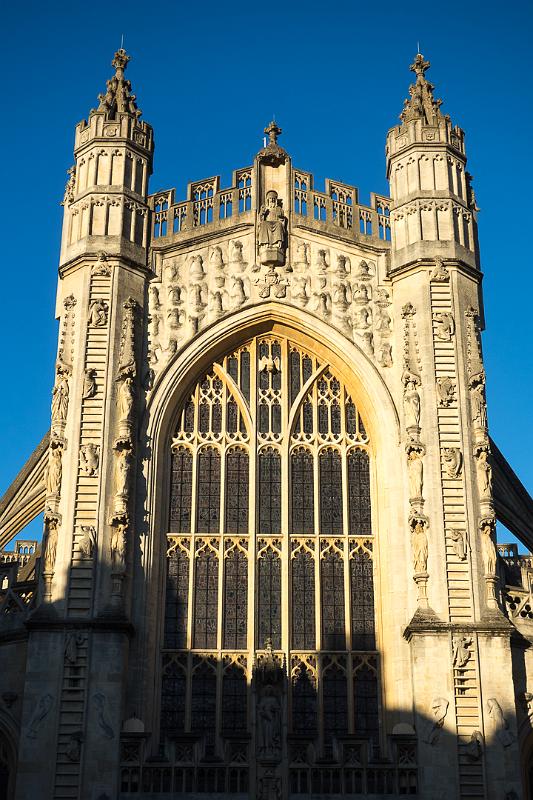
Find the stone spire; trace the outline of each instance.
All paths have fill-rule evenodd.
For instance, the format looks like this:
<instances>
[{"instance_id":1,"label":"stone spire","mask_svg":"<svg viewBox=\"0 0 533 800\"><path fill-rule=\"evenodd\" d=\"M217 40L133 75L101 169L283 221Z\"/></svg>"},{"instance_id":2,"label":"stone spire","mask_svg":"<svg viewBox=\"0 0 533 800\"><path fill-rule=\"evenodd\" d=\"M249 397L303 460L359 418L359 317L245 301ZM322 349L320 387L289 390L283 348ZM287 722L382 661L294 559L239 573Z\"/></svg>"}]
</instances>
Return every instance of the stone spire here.
<instances>
[{"instance_id":1,"label":"stone spire","mask_svg":"<svg viewBox=\"0 0 533 800\"><path fill-rule=\"evenodd\" d=\"M264 130L264 132L268 137L268 141L265 145L259 152L257 157L261 160L273 163L284 163L288 157L287 152L279 145L277 140L282 131L282 130L273 119Z\"/></svg>"},{"instance_id":2,"label":"stone spire","mask_svg":"<svg viewBox=\"0 0 533 800\"><path fill-rule=\"evenodd\" d=\"M124 74L127 65L131 58L122 47L115 54L111 65L115 68L115 74L111 79L106 82L106 93L98 95L99 102L98 112L104 112L107 119L115 119L118 113L127 113L137 118L141 116L142 112L137 107L135 95L131 93L131 84L129 80L125 79Z\"/></svg>"},{"instance_id":3,"label":"stone spire","mask_svg":"<svg viewBox=\"0 0 533 800\"><path fill-rule=\"evenodd\" d=\"M404 122L420 119L427 124L434 125L443 116L440 110L440 106L443 101L439 99L435 100L433 96L434 85L426 80L425 73L430 67L430 62L425 60L422 54L418 53L415 58L414 62L410 66L410 70L414 72L416 76L416 83L409 86L409 93L410 97L404 101L404 108L399 118Z\"/></svg>"}]
</instances>

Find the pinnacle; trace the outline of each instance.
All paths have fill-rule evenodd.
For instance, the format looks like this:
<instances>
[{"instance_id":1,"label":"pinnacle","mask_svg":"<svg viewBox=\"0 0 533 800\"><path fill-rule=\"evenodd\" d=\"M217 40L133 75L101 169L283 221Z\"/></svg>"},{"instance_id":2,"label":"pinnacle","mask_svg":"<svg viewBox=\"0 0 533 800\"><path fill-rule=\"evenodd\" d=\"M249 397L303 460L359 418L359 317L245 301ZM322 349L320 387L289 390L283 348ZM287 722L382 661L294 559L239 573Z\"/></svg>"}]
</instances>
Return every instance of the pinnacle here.
<instances>
[{"instance_id":1,"label":"pinnacle","mask_svg":"<svg viewBox=\"0 0 533 800\"><path fill-rule=\"evenodd\" d=\"M106 93L98 95L99 102L98 112L105 112L107 119L115 119L117 113L124 113L129 114L138 118L142 112L137 107L135 95L131 93L131 84L129 80L125 79L124 74L127 65L131 58L123 48L121 47L115 54L111 63L115 70L115 74L111 79L106 82Z\"/></svg>"},{"instance_id":2,"label":"pinnacle","mask_svg":"<svg viewBox=\"0 0 533 800\"><path fill-rule=\"evenodd\" d=\"M429 61L426 61L421 53L417 53L413 62L410 66L410 70L416 74L416 83L409 86L409 98L404 101L404 107L400 116L403 123L418 119L420 119L426 124L436 124L438 118L443 116L440 110L442 100L434 98L433 93L434 86L426 79L425 74L431 65Z\"/></svg>"}]
</instances>

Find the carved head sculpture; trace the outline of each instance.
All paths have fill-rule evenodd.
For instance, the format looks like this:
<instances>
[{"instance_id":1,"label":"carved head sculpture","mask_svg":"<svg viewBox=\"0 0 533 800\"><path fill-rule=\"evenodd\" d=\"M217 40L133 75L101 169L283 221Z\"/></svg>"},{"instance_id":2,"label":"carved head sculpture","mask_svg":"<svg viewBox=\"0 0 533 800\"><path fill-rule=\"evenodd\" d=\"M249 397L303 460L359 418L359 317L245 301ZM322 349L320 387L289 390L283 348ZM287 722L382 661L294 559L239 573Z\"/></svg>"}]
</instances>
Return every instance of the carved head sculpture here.
<instances>
[{"instance_id":1,"label":"carved head sculpture","mask_svg":"<svg viewBox=\"0 0 533 800\"><path fill-rule=\"evenodd\" d=\"M269 190L266 194L265 199L267 207L273 208L277 207L278 201L278 193L274 190Z\"/></svg>"}]
</instances>

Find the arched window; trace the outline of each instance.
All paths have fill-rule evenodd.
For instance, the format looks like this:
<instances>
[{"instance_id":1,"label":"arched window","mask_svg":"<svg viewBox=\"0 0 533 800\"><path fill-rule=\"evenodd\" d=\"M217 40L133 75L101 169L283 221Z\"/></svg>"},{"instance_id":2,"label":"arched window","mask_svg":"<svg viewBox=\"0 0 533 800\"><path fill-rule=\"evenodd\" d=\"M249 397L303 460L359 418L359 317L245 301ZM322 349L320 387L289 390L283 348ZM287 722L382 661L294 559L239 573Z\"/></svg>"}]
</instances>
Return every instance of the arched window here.
<instances>
[{"instance_id":1,"label":"arched window","mask_svg":"<svg viewBox=\"0 0 533 800\"><path fill-rule=\"evenodd\" d=\"M301 744L283 743L290 771L286 781L296 793L361 791L363 778L355 767L328 766L306 761L312 751L330 756L348 751L347 736L369 741L375 754L379 744L379 673L374 604L374 531L371 510L371 453L369 439L352 392L330 364L320 356L283 336L264 334L227 353L205 371L177 411L172 441L167 542L166 609L162 647L161 744L172 763L172 789L180 792L247 791L250 759L257 750L258 708L249 708L249 702L259 703L258 663L283 672L286 690L271 688L272 705L289 703L281 715Z\"/></svg>"}]
</instances>

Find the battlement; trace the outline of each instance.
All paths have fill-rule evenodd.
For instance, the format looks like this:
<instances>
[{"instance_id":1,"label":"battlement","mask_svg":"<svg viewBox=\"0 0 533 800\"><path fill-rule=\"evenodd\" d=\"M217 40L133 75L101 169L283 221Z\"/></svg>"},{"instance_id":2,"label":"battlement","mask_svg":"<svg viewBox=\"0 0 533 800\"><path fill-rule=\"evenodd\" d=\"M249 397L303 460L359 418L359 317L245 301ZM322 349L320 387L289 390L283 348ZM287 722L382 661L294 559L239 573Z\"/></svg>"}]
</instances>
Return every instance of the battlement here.
<instances>
[{"instance_id":1,"label":"battlement","mask_svg":"<svg viewBox=\"0 0 533 800\"><path fill-rule=\"evenodd\" d=\"M179 235L199 228L213 226L231 227L238 223L253 222L258 205L253 166L234 171L232 185L226 188L220 188L220 177L216 176L188 184L186 201L177 201L175 189L160 191L149 196L148 204L152 212L152 240L164 239L168 241ZM292 188L288 211L293 213L292 223L325 232L329 232L353 241L361 237L374 239L382 243L390 242L390 221L391 199L371 192L370 206L359 204L359 193L356 187L326 178L324 193L314 189L312 174L291 168L291 184Z\"/></svg>"}]
</instances>

